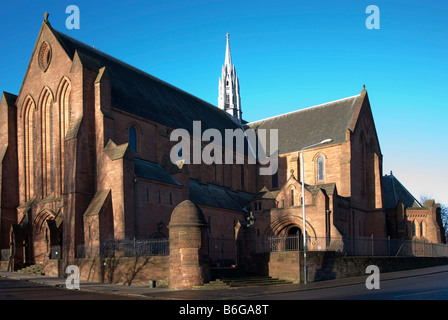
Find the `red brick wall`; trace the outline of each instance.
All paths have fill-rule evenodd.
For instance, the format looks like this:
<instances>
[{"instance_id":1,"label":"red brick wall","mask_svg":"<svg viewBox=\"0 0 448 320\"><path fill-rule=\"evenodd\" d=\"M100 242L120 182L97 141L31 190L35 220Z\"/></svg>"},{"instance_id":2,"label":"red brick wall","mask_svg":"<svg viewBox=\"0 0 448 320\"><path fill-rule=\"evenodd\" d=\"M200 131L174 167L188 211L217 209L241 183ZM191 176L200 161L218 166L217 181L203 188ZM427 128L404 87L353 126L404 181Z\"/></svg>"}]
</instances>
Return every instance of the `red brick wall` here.
<instances>
[{"instance_id":1,"label":"red brick wall","mask_svg":"<svg viewBox=\"0 0 448 320\"><path fill-rule=\"evenodd\" d=\"M0 249L9 249L9 238L11 225L17 223L17 217L16 208L19 203L17 149L17 139L16 132L17 124L16 120L17 116L17 108L13 105L8 105L5 99L0 100Z\"/></svg>"}]
</instances>

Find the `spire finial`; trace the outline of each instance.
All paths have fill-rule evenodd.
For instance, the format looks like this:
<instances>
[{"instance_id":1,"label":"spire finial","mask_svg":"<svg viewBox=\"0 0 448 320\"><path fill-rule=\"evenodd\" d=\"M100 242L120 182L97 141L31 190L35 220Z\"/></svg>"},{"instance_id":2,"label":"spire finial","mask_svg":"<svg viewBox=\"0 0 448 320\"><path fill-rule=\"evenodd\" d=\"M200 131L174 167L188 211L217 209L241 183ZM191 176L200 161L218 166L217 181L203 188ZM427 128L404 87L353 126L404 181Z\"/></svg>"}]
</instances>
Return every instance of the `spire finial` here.
<instances>
[{"instance_id":1,"label":"spire finial","mask_svg":"<svg viewBox=\"0 0 448 320\"><path fill-rule=\"evenodd\" d=\"M229 66L229 69L232 65L232 62L230 50L230 43L229 38L230 34L228 33L226 34L227 40L226 50L225 61L225 65Z\"/></svg>"},{"instance_id":2,"label":"spire finial","mask_svg":"<svg viewBox=\"0 0 448 320\"><path fill-rule=\"evenodd\" d=\"M366 87L364 83L363 86L363 90L366 90Z\"/></svg>"},{"instance_id":3,"label":"spire finial","mask_svg":"<svg viewBox=\"0 0 448 320\"><path fill-rule=\"evenodd\" d=\"M242 116L239 83L235 68L235 67L232 63L230 48L230 39L229 41L230 34L226 32L226 49L224 65L222 66L221 77L219 80L219 88L218 107L227 112L231 116L233 120L241 124Z\"/></svg>"},{"instance_id":4,"label":"spire finial","mask_svg":"<svg viewBox=\"0 0 448 320\"><path fill-rule=\"evenodd\" d=\"M44 14L44 21L47 22L48 22L49 14L50 13L46 12Z\"/></svg>"}]
</instances>

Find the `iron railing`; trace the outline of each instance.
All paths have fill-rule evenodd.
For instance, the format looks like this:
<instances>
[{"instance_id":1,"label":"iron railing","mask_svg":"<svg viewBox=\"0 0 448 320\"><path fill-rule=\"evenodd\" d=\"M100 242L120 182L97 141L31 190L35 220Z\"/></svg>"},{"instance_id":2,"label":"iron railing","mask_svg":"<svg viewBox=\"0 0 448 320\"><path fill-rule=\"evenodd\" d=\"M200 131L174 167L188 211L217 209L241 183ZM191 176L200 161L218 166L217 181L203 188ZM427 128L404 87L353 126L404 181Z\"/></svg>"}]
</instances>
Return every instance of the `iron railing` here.
<instances>
[{"instance_id":1,"label":"iron railing","mask_svg":"<svg viewBox=\"0 0 448 320\"><path fill-rule=\"evenodd\" d=\"M448 257L448 244L433 243L422 240L413 240L382 238L376 238L372 237L345 237L339 238L317 237L307 239L307 251L334 251L351 256L405 256ZM303 240L301 236L288 236L284 237L271 237L255 240L255 252L259 253L268 252L279 252L303 250Z\"/></svg>"},{"instance_id":2,"label":"iron railing","mask_svg":"<svg viewBox=\"0 0 448 320\"><path fill-rule=\"evenodd\" d=\"M151 239L149 240L112 240L104 242L100 244L94 244L90 245L82 244L77 246L76 254L78 258L97 257L97 256L106 257L122 257L145 256L169 255L169 239Z\"/></svg>"}]
</instances>

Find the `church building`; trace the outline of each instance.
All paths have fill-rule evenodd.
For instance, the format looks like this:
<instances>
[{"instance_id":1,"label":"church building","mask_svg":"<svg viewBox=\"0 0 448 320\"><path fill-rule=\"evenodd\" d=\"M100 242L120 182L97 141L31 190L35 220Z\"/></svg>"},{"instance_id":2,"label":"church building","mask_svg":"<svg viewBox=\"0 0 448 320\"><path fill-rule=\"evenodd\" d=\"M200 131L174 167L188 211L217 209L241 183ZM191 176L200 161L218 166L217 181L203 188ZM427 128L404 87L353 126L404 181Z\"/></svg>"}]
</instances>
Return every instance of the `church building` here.
<instances>
[{"instance_id":1,"label":"church building","mask_svg":"<svg viewBox=\"0 0 448 320\"><path fill-rule=\"evenodd\" d=\"M34 264L49 265L53 259L62 259L67 266L76 260L100 255L109 243L131 243L168 240L173 229L172 214L176 211L176 219L183 219L183 209L201 213L198 224L204 227L207 246L206 254L210 265L235 265L234 241L245 231L255 242L272 237L306 234L310 250L338 250L330 245L333 238L358 237L423 239L428 242L444 243L445 239L440 217L440 206L430 201L421 206L393 175L383 176L383 158L366 87L353 96L249 123L243 120L239 80L232 60L228 33L224 63L219 80L217 107L54 29L45 16L20 91L15 94L2 92L0 104L0 245L3 268L17 269ZM259 164L245 163L185 164L171 161L170 153L176 143L170 140L171 131L181 128L192 134L194 121L201 121L202 129L213 128L224 134L227 129L278 130L278 171L272 175L258 175ZM306 222L302 215L306 208Z\"/></svg>"}]
</instances>

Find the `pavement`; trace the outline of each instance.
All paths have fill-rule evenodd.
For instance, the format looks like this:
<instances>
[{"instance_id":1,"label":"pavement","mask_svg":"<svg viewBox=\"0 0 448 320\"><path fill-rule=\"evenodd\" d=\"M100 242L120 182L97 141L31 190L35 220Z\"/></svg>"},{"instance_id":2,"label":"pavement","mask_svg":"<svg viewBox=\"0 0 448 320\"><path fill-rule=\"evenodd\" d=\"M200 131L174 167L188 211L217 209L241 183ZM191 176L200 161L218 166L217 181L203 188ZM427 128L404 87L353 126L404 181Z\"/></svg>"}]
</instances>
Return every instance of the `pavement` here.
<instances>
[{"instance_id":1,"label":"pavement","mask_svg":"<svg viewBox=\"0 0 448 320\"><path fill-rule=\"evenodd\" d=\"M177 290L166 288L156 288L133 286L105 283L80 281L80 291L101 293L104 294L115 294L129 297L142 298L157 300L247 300L265 295L310 290L361 284L365 284L368 274L365 276L355 277L316 282L312 282L305 284L288 284L218 289L214 288L206 289ZM49 286L61 288L66 290L65 278L59 278L42 275L27 274L16 272L0 271L0 277L4 278L27 281ZM380 281L386 281L397 279L426 275L444 272L448 272L448 265L415 269L404 271L385 273L380 274Z\"/></svg>"}]
</instances>

